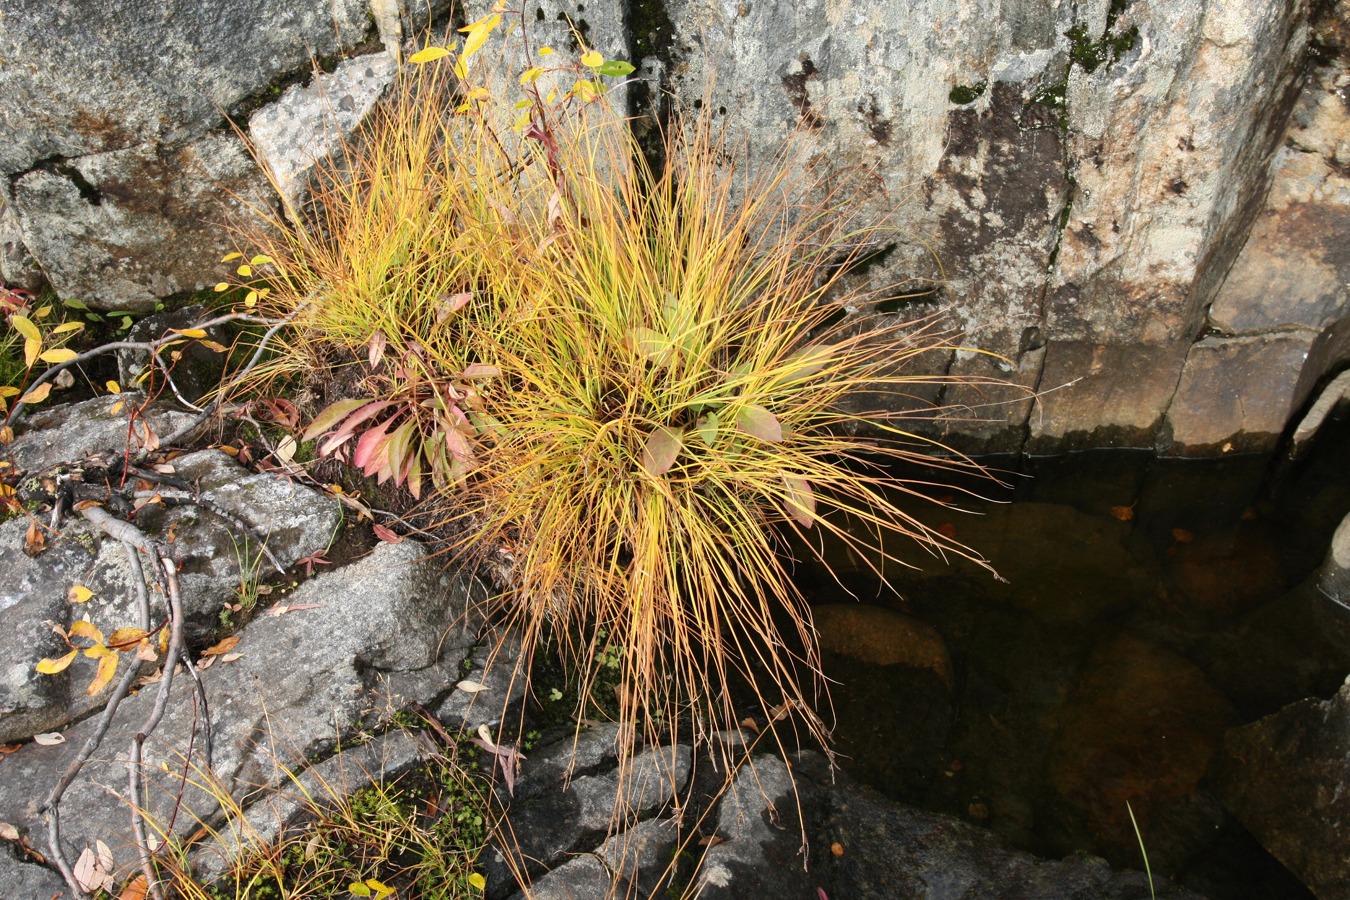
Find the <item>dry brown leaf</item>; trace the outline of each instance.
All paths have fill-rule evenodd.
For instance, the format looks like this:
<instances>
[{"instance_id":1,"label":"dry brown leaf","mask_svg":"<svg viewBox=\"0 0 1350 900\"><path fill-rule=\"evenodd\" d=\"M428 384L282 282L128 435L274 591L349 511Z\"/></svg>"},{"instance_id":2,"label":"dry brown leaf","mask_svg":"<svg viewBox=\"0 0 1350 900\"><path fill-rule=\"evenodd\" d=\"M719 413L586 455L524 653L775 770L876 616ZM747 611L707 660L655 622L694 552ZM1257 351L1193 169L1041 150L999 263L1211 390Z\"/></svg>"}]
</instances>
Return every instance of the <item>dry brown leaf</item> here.
<instances>
[{"instance_id":1,"label":"dry brown leaf","mask_svg":"<svg viewBox=\"0 0 1350 900\"><path fill-rule=\"evenodd\" d=\"M93 508L101 505L99 501L92 499L84 499L74 504L73 508L77 511Z\"/></svg>"},{"instance_id":2,"label":"dry brown leaf","mask_svg":"<svg viewBox=\"0 0 1350 900\"><path fill-rule=\"evenodd\" d=\"M1171 535L1177 543L1191 543L1194 539L1193 533L1183 528L1175 528L1171 530Z\"/></svg>"},{"instance_id":3,"label":"dry brown leaf","mask_svg":"<svg viewBox=\"0 0 1350 900\"><path fill-rule=\"evenodd\" d=\"M240 642L240 638L237 634L223 639L201 653L203 657L217 656L225 654L232 650Z\"/></svg>"},{"instance_id":4,"label":"dry brown leaf","mask_svg":"<svg viewBox=\"0 0 1350 900\"><path fill-rule=\"evenodd\" d=\"M760 727L753 717L747 717L739 723L741 727L745 728L757 734L760 732Z\"/></svg>"},{"instance_id":5,"label":"dry brown leaf","mask_svg":"<svg viewBox=\"0 0 1350 900\"><path fill-rule=\"evenodd\" d=\"M220 656L220 661L223 663L231 663L236 661L241 658L243 654L239 653L228 653Z\"/></svg>"},{"instance_id":6,"label":"dry brown leaf","mask_svg":"<svg viewBox=\"0 0 1350 900\"><path fill-rule=\"evenodd\" d=\"M12 743L8 744L0 745L0 755L7 755L18 751L23 745L20 743Z\"/></svg>"},{"instance_id":7,"label":"dry brown leaf","mask_svg":"<svg viewBox=\"0 0 1350 900\"><path fill-rule=\"evenodd\" d=\"M43 552L46 548L46 541L40 527L35 520L29 524L26 534L23 552L28 556L33 557Z\"/></svg>"},{"instance_id":8,"label":"dry brown leaf","mask_svg":"<svg viewBox=\"0 0 1350 900\"><path fill-rule=\"evenodd\" d=\"M1117 505L1110 508L1110 513L1112 517L1120 521L1131 521L1134 517L1134 505L1126 506Z\"/></svg>"},{"instance_id":9,"label":"dry brown leaf","mask_svg":"<svg viewBox=\"0 0 1350 900\"><path fill-rule=\"evenodd\" d=\"M144 875L139 875L129 883L118 896L118 900L143 900L147 895L147 890L146 881Z\"/></svg>"},{"instance_id":10,"label":"dry brown leaf","mask_svg":"<svg viewBox=\"0 0 1350 900\"><path fill-rule=\"evenodd\" d=\"M211 668L219 657L205 657L196 663L196 668L198 672L202 672Z\"/></svg>"},{"instance_id":11,"label":"dry brown leaf","mask_svg":"<svg viewBox=\"0 0 1350 900\"><path fill-rule=\"evenodd\" d=\"M464 692L472 694L487 690L488 688L483 684L469 680L462 680L457 683L456 687Z\"/></svg>"},{"instance_id":12,"label":"dry brown leaf","mask_svg":"<svg viewBox=\"0 0 1350 900\"><path fill-rule=\"evenodd\" d=\"M715 834L703 838L698 841L699 845L708 848L714 847L721 843L725 842L726 839Z\"/></svg>"},{"instance_id":13,"label":"dry brown leaf","mask_svg":"<svg viewBox=\"0 0 1350 900\"><path fill-rule=\"evenodd\" d=\"M0 822L0 840L14 842L18 842L20 838L19 832L15 826L7 822Z\"/></svg>"}]
</instances>

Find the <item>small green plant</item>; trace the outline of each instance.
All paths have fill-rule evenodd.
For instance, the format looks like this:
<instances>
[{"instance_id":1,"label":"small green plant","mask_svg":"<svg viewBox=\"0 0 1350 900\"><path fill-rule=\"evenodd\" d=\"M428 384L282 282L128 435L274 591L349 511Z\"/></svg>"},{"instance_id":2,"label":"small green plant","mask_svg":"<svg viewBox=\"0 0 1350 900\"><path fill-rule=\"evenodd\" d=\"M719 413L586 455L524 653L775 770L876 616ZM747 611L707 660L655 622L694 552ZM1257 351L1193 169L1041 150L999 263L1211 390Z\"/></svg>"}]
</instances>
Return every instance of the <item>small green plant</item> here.
<instances>
[{"instance_id":1,"label":"small green plant","mask_svg":"<svg viewBox=\"0 0 1350 900\"><path fill-rule=\"evenodd\" d=\"M1156 893L1150 864L1148 858L1146 848L1137 822L1130 803L1126 801L1127 809L1136 837L1141 853L1142 858L1149 884L1151 900L1156 900Z\"/></svg>"},{"instance_id":2,"label":"small green plant","mask_svg":"<svg viewBox=\"0 0 1350 900\"><path fill-rule=\"evenodd\" d=\"M395 782L376 781L347 795L341 785L318 781L318 791L311 791L299 774L285 769L282 790L300 802L306 824L284 831L279 839L267 842L255 831L228 790L208 773L197 771L192 783L217 798L228 817L224 827L202 826L197 839L220 835L223 845L241 850L222 881L204 886L192 875L187 844L170 841L159 860L172 896L193 900L296 900L319 897L399 897L408 900L479 900L486 884L474 865L488 835L487 797L477 777L461 766L459 751L453 746Z\"/></svg>"}]
</instances>

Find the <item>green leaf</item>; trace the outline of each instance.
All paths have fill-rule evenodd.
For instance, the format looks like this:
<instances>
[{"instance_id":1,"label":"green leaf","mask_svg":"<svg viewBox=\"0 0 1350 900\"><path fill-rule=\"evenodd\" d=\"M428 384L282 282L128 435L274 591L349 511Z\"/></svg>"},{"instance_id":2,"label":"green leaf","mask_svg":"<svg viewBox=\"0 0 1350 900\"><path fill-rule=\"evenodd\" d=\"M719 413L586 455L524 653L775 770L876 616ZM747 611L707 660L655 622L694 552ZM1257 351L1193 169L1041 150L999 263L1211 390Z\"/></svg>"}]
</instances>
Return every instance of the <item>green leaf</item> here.
<instances>
[{"instance_id":1,"label":"green leaf","mask_svg":"<svg viewBox=\"0 0 1350 900\"><path fill-rule=\"evenodd\" d=\"M642 468L653 477L663 475L672 468L683 446L682 432L660 425L648 438L644 447L642 457Z\"/></svg>"},{"instance_id":2,"label":"green leaf","mask_svg":"<svg viewBox=\"0 0 1350 900\"><path fill-rule=\"evenodd\" d=\"M84 311L88 311L89 307L83 302L75 298L70 298L62 300L63 305L69 308Z\"/></svg>"},{"instance_id":3,"label":"green leaf","mask_svg":"<svg viewBox=\"0 0 1350 900\"><path fill-rule=\"evenodd\" d=\"M737 425L744 431L761 440L771 443L778 443L782 441L782 430L781 425L775 416L765 408L755 405L748 405L741 408L737 416Z\"/></svg>"},{"instance_id":4,"label":"green leaf","mask_svg":"<svg viewBox=\"0 0 1350 900\"><path fill-rule=\"evenodd\" d=\"M355 882L350 884L348 890L352 895L360 897L370 897L372 893L369 887L363 882Z\"/></svg>"},{"instance_id":5,"label":"green leaf","mask_svg":"<svg viewBox=\"0 0 1350 900\"><path fill-rule=\"evenodd\" d=\"M675 348L670 338L660 332L653 329L642 327L635 327L628 332L628 340L635 351L641 356L658 366L667 365L673 357Z\"/></svg>"},{"instance_id":6,"label":"green leaf","mask_svg":"<svg viewBox=\"0 0 1350 900\"><path fill-rule=\"evenodd\" d=\"M635 71L635 67L631 64L625 61L616 59L607 61L595 68L597 73L604 76L617 77L625 76Z\"/></svg>"},{"instance_id":7,"label":"green leaf","mask_svg":"<svg viewBox=\"0 0 1350 900\"><path fill-rule=\"evenodd\" d=\"M710 412L697 423L696 430L698 435L705 445L712 447L715 443L720 424L718 415L714 412Z\"/></svg>"}]
</instances>

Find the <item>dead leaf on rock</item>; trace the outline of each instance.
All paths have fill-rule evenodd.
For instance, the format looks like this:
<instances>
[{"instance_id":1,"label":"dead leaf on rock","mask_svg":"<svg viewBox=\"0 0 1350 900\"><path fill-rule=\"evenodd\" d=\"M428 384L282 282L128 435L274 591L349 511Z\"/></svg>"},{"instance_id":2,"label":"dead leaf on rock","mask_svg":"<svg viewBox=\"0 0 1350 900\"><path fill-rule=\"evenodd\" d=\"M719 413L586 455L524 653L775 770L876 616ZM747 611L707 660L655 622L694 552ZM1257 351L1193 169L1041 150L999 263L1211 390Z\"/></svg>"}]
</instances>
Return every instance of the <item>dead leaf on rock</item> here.
<instances>
[{"instance_id":1,"label":"dead leaf on rock","mask_svg":"<svg viewBox=\"0 0 1350 900\"><path fill-rule=\"evenodd\" d=\"M487 690L487 686L477 682L469 680L461 680L456 685L457 688L467 693L472 694Z\"/></svg>"},{"instance_id":2,"label":"dead leaf on rock","mask_svg":"<svg viewBox=\"0 0 1350 900\"><path fill-rule=\"evenodd\" d=\"M225 654L232 650L239 643L240 638L237 634L223 639L214 645L202 652L203 657L217 656Z\"/></svg>"},{"instance_id":3,"label":"dead leaf on rock","mask_svg":"<svg viewBox=\"0 0 1350 900\"><path fill-rule=\"evenodd\" d=\"M53 746L65 743L66 739L62 734L54 733L41 733L33 735L33 741L38 744L46 746Z\"/></svg>"},{"instance_id":4,"label":"dead leaf on rock","mask_svg":"<svg viewBox=\"0 0 1350 900\"><path fill-rule=\"evenodd\" d=\"M753 717L747 717L739 723L741 727L745 728L757 734L760 732L760 727Z\"/></svg>"},{"instance_id":5,"label":"dead leaf on rock","mask_svg":"<svg viewBox=\"0 0 1350 900\"><path fill-rule=\"evenodd\" d=\"M711 848L723 843L726 839L720 836L715 834L699 839L699 845L707 848Z\"/></svg>"},{"instance_id":6,"label":"dead leaf on rock","mask_svg":"<svg viewBox=\"0 0 1350 900\"><path fill-rule=\"evenodd\" d=\"M129 883L118 897L118 900L143 900L147 895L147 890L146 881L144 875L139 875Z\"/></svg>"},{"instance_id":7,"label":"dead leaf on rock","mask_svg":"<svg viewBox=\"0 0 1350 900\"><path fill-rule=\"evenodd\" d=\"M223 663L231 663L236 661L244 655L240 653L227 653L220 656L220 661Z\"/></svg>"},{"instance_id":8,"label":"dead leaf on rock","mask_svg":"<svg viewBox=\"0 0 1350 900\"><path fill-rule=\"evenodd\" d=\"M73 868L74 877L82 889L90 893L109 890L113 887L113 879L111 873L111 855L107 857L110 866L104 868L104 856L102 851L107 848L100 843L100 850L98 854L87 846L77 860Z\"/></svg>"},{"instance_id":9,"label":"dead leaf on rock","mask_svg":"<svg viewBox=\"0 0 1350 900\"><path fill-rule=\"evenodd\" d=\"M1122 522L1131 521L1134 517L1134 505L1126 506L1117 505L1110 508L1110 513L1112 517Z\"/></svg>"},{"instance_id":10,"label":"dead leaf on rock","mask_svg":"<svg viewBox=\"0 0 1350 900\"><path fill-rule=\"evenodd\" d=\"M280 604L265 611L263 614L272 617L283 615L289 612L322 608L321 604L304 603L290 605L284 604Z\"/></svg>"},{"instance_id":11,"label":"dead leaf on rock","mask_svg":"<svg viewBox=\"0 0 1350 900\"><path fill-rule=\"evenodd\" d=\"M23 552L30 557L35 557L46 549L46 541L40 527L36 521L32 521L29 525L26 534Z\"/></svg>"},{"instance_id":12,"label":"dead leaf on rock","mask_svg":"<svg viewBox=\"0 0 1350 900\"><path fill-rule=\"evenodd\" d=\"M7 822L0 822L0 840L14 842L18 842L20 838L19 832L15 826Z\"/></svg>"},{"instance_id":13,"label":"dead leaf on rock","mask_svg":"<svg viewBox=\"0 0 1350 900\"><path fill-rule=\"evenodd\" d=\"M8 744L0 745L0 755L7 755L18 751L23 745L20 743L12 743Z\"/></svg>"}]
</instances>

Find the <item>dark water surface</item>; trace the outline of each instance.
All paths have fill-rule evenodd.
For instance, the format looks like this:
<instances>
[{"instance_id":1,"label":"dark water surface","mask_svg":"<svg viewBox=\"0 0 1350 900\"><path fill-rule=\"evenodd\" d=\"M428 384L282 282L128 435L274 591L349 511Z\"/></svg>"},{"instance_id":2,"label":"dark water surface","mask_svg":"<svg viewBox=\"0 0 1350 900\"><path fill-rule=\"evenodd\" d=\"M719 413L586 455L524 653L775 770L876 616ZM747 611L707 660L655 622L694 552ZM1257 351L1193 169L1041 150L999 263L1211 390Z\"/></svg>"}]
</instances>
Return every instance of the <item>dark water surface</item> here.
<instances>
[{"instance_id":1,"label":"dark water surface","mask_svg":"<svg viewBox=\"0 0 1350 900\"><path fill-rule=\"evenodd\" d=\"M840 549L833 560L856 604L820 573L804 573L822 634L827 675L836 680L837 740L849 773L896 799L985 825L1026 849L1053 858L1080 851L1101 855L1118 867L1143 868L1127 805L1134 810L1154 871L1172 875L1215 900L1312 896L1224 811L1205 778L1225 732L1306 696L1330 697L1350 671L1350 648L1334 645L1301 584L1321 563L1336 525L1350 508L1350 420L1332 422L1301 461L1245 457L1196 462L1115 450L1020 462L1010 490L984 492L1003 502L980 502L938 490L933 493L955 505L914 511L989 557L1006 584L964 560L948 563L906 549L922 572L889 567L882 585L858 557Z\"/></svg>"}]
</instances>

